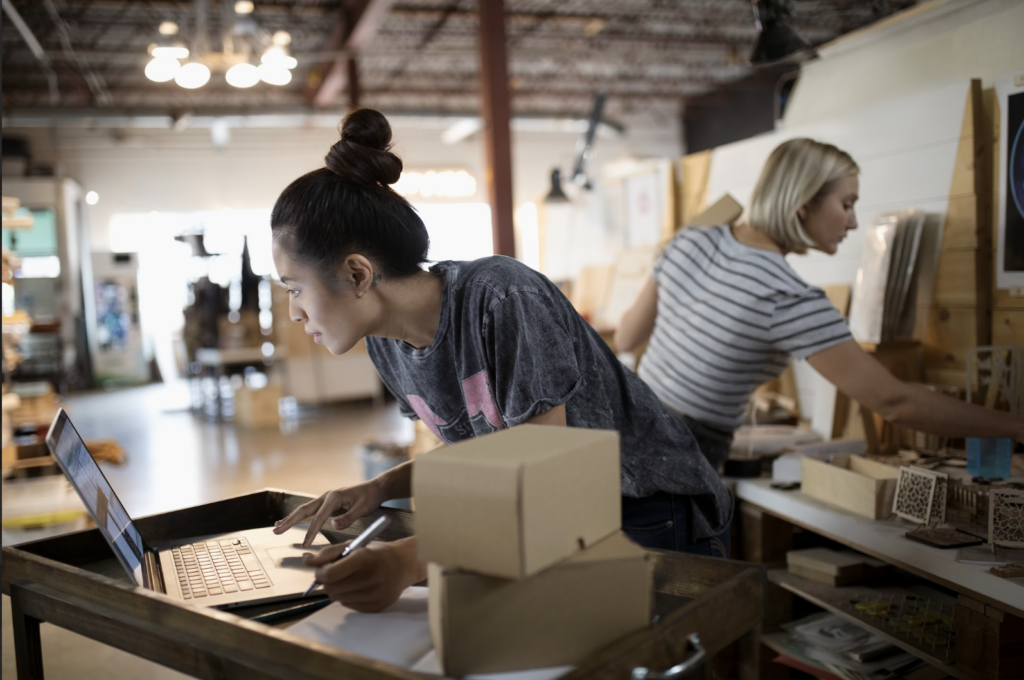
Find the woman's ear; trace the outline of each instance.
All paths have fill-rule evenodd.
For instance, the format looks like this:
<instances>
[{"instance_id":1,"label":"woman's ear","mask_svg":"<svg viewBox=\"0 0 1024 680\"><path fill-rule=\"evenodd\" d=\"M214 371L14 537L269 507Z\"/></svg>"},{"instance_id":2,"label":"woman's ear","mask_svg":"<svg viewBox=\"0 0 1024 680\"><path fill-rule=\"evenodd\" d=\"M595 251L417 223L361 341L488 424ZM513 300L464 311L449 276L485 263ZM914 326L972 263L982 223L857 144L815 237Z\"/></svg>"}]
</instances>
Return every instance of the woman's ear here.
<instances>
[{"instance_id":1,"label":"woman's ear","mask_svg":"<svg viewBox=\"0 0 1024 680\"><path fill-rule=\"evenodd\" d=\"M358 254L354 254L347 257L344 265L346 277L353 285L357 297L362 297L373 286L375 279L375 273L373 265L366 257Z\"/></svg>"},{"instance_id":2,"label":"woman's ear","mask_svg":"<svg viewBox=\"0 0 1024 680\"><path fill-rule=\"evenodd\" d=\"M806 222L807 217L808 209L807 205L804 205L797 210L797 216L801 223L802 224Z\"/></svg>"}]
</instances>

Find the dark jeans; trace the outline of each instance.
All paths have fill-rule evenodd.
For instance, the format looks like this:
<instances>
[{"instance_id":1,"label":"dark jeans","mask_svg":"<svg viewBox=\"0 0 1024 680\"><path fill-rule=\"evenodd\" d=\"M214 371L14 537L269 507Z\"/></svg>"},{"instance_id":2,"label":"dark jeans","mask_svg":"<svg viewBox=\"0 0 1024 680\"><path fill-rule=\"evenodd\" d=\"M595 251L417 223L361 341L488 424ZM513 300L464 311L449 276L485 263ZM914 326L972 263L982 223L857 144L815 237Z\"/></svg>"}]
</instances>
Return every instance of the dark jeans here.
<instances>
[{"instance_id":1,"label":"dark jeans","mask_svg":"<svg viewBox=\"0 0 1024 680\"><path fill-rule=\"evenodd\" d=\"M685 423L697 442L702 452L715 471L721 473L723 464L728 456L733 439L733 433L706 424L685 415L680 414Z\"/></svg>"},{"instance_id":2,"label":"dark jeans","mask_svg":"<svg viewBox=\"0 0 1024 680\"><path fill-rule=\"evenodd\" d=\"M729 557L729 527L716 537L692 540L692 509L690 497L659 492L645 498L622 497L622 529L636 543L643 547L676 551L718 557Z\"/></svg>"}]
</instances>

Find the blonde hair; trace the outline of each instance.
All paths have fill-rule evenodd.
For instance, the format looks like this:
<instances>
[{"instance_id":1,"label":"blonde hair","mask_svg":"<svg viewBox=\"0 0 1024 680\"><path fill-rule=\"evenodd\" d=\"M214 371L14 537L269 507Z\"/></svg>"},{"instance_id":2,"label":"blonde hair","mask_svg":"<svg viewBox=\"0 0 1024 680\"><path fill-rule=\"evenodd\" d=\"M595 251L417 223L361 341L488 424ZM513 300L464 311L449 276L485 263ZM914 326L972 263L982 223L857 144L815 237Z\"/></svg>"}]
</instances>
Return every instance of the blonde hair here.
<instances>
[{"instance_id":1,"label":"blonde hair","mask_svg":"<svg viewBox=\"0 0 1024 680\"><path fill-rule=\"evenodd\" d=\"M804 253L814 244L804 230L797 213L806 204L820 200L831 191L836 183L859 172L859 168L850 155L834 146L806 138L797 138L785 142L774 149L765 164L754 188L747 211L746 220L751 227L766 234L786 252Z\"/></svg>"}]
</instances>

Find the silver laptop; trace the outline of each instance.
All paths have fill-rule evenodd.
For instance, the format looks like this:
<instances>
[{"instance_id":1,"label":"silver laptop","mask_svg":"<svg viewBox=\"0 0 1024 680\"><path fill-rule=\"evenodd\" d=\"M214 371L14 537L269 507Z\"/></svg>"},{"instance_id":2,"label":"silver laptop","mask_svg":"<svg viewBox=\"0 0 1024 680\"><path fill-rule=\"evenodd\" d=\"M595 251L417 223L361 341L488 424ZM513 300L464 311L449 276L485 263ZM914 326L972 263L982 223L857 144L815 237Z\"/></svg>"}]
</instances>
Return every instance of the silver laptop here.
<instances>
[{"instance_id":1,"label":"silver laptop","mask_svg":"<svg viewBox=\"0 0 1024 680\"><path fill-rule=\"evenodd\" d=\"M327 545L326 541L309 549L300 548L306 531L294 528L278 536L269 527L226 534L212 535L148 544L140 534L63 409L59 409L46 438L49 450L81 498L119 561L136 584L197 605L226 608L302 597L313 577L313 569L303 565L302 554Z\"/></svg>"}]
</instances>

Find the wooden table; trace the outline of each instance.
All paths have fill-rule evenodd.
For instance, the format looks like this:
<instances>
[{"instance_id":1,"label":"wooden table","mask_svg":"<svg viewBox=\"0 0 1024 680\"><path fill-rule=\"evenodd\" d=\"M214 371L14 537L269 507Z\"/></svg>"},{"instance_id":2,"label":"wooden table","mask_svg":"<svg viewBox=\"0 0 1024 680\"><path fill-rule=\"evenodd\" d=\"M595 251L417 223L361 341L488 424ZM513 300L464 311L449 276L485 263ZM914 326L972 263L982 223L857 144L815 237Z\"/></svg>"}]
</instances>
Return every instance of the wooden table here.
<instances>
[{"instance_id":1,"label":"wooden table","mask_svg":"<svg viewBox=\"0 0 1024 680\"><path fill-rule=\"evenodd\" d=\"M907 573L955 593L949 597L955 617L956 643L952 655L941 655L927 646L876 627L842 603L872 591L868 586L831 587L797 577L780 568L769 572L770 583L867 628L957 678L1024 678L1024 588L987 572L987 567L956 562L957 549L938 549L904 538L915 526L903 521L874 521L819 502L797 491L772 490L770 479L744 479L735 482L743 559L784 568L786 551L793 548L792 527L802 528L888 563Z\"/></svg>"},{"instance_id":2,"label":"wooden table","mask_svg":"<svg viewBox=\"0 0 1024 680\"><path fill-rule=\"evenodd\" d=\"M413 672L291 635L285 630L253 622L231 613L190 605L129 583L97 529L92 529L3 549L3 592L10 595L19 680L43 678L39 623L48 622L195 677L210 678L382 679L426 677ZM651 550L655 571L654 599L655 623L603 649L563 678L567 680L628 678L637 665L662 671L693 655L688 637L696 632L710 656L738 642L740 677L755 679L764 585L764 568L732 561ZM138 530L151 541L269 526L311 497L269 489L231 499L139 519ZM393 540L413 533L414 514L398 510L382 510L394 519L382 540ZM349 539L374 517L358 521L345 532L324 531L331 542Z\"/></svg>"},{"instance_id":3,"label":"wooden table","mask_svg":"<svg viewBox=\"0 0 1024 680\"><path fill-rule=\"evenodd\" d=\"M205 378L212 377L215 388L215 406L217 419L223 418L223 400L221 390L221 380L227 373L228 368L255 366L265 367L282 358L272 351L269 355L264 352L262 347L246 347L229 349L207 348L197 348L196 353L196 362L199 366L199 371L195 376L199 382L200 401L199 406L203 413L207 414L207 403L205 386L203 382Z\"/></svg>"}]
</instances>

